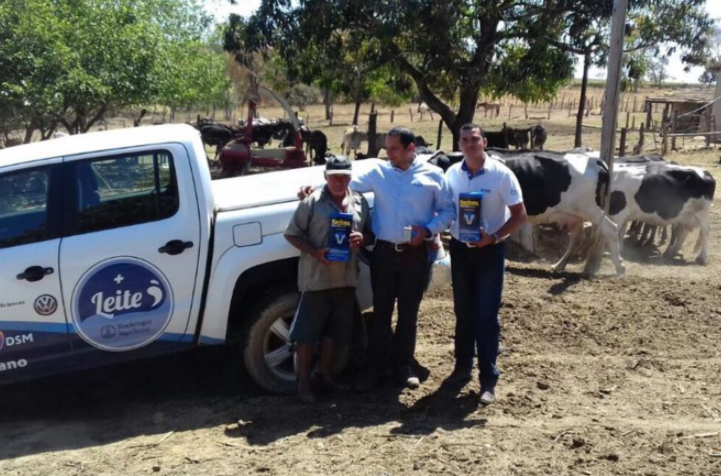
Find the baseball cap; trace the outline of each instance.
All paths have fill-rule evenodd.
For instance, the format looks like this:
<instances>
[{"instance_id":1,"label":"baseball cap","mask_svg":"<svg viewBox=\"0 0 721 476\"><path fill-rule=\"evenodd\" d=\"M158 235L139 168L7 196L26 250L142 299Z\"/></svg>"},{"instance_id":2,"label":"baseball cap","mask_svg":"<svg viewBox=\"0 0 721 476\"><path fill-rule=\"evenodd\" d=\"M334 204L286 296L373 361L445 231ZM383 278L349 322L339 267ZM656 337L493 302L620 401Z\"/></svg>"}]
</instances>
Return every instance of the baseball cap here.
<instances>
[{"instance_id":1,"label":"baseball cap","mask_svg":"<svg viewBox=\"0 0 721 476\"><path fill-rule=\"evenodd\" d=\"M352 175L352 164L350 160L347 156L343 155L332 155L326 159L326 163L325 170L327 175Z\"/></svg>"}]
</instances>

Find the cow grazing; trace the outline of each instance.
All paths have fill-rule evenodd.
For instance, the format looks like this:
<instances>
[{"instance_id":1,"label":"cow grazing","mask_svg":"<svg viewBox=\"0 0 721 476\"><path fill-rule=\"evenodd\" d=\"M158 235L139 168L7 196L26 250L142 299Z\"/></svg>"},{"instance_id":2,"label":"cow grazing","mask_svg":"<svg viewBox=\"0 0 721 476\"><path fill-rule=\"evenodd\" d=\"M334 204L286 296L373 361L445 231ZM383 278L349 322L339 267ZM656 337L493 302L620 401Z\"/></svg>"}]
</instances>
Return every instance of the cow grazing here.
<instances>
[{"instance_id":1,"label":"cow grazing","mask_svg":"<svg viewBox=\"0 0 721 476\"><path fill-rule=\"evenodd\" d=\"M509 149L509 138L508 129L504 123L502 130L498 132L494 131L484 131L484 135L487 141L487 147L497 148L502 149Z\"/></svg>"},{"instance_id":2,"label":"cow grazing","mask_svg":"<svg viewBox=\"0 0 721 476\"><path fill-rule=\"evenodd\" d=\"M544 145L547 139L547 133L545 129L541 125L537 125L530 128L531 141L531 145L532 149L536 150L543 150Z\"/></svg>"},{"instance_id":3,"label":"cow grazing","mask_svg":"<svg viewBox=\"0 0 721 476\"><path fill-rule=\"evenodd\" d=\"M605 164L598 159L592 159L580 154L567 154L552 152L532 152L500 153L500 159L505 161L506 165L516 176L520 184L526 206L529 223L533 225L554 224L570 232L570 240L567 250L559 261L553 265L554 271L562 271L583 237L583 223L587 221L598 227L611 255L618 275L624 274L625 269L619 253L618 238L618 227L604 212L600 205L600 191L602 186L608 183L608 170ZM499 157L498 151L489 151L489 156L493 158Z\"/></svg>"},{"instance_id":4,"label":"cow grazing","mask_svg":"<svg viewBox=\"0 0 721 476\"><path fill-rule=\"evenodd\" d=\"M215 159L217 160L221 150L233 137L233 131L229 127L222 124L213 124L200 127L201 140L205 145L214 146L216 147Z\"/></svg>"},{"instance_id":5,"label":"cow grazing","mask_svg":"<svg viewBox=\"0 0 721 476\"><path fill-rule=\"evenodd\" d=\"M664 256L677 256L690 231L697 227L701 230L696 245L696 251L700 251L696 259L698 264L706 264L708 260L708 244L710 232L710 210L715 192L715 181L708 171L697 167L690 167L658 162L657 163L621 165L614 168L610 208L610 217L620 225L620 237L624 236L627 223L634 220L653 225L675 227L671 243Z\"/></svg>"},{"instance_id":6,"label":"cow grazing","mask_svg":"<svg viewBox=\"0 0 721 476\"><path fill-rule=\"evenodd\" d=\"M426 114L430 115L431 120L433 120L434 119L432 110L430 108L425 102L421 102L423 103L420 103L418 108L418 112L420 115L421 122Z\"/></svg>"},{"instance_id":7,"label":"cow grazing","mask_svg":"<svg viewBox=\"0 0 721 476\"><path fill-rule=\"evenodd\" d=\"M314 164L321 165L325 163L325 157L328 150L328 142L327 138L323 132L318 130L315 130L306 135L303 138L307 146L307 152Z\"/></svg>"},{"instance_id":8,"label":"cow grazing","mask_svg":"<svg viewBox=\"0 0 721 476\"><path fill-rule=\"evenodd\" d=\"M418 147L429 147L433 145L434 144L429 143L420 135L416 135L415 138L414 144Z\"/></svg>"},{"instance_id":9,"label":"cow grazing","mask_svg":"<svg viewBox=\"0 0 721 476\"><path fill-rule=\"evenodd\" d=\"M493 117L495 111L495 117L499 117L501 105L502 104L494 102L482 102L477 104L476 108L476 112L483 108L484 112L484 116L485 118L490 110L491 112L491 117Z\"/></svg>"},{"instance_id":10,"label":"cow grazing","mask_svg":"<svg viewBox=\"0 0 721 476\"><path fill-rule=\"evenodd\" d=\"M368 135L366 131L361 131L357 125L355 125L351 128L347 129L344 133L343 141L341 145L341 149L342 153L350 157L351 150L353 150L355 155L357 155L357 151L360 147L361 143L368 140Z\"/></svg>"},{"instance_id":11,"label":"cow grazing","mask_svg":"<svg viewBox=\"0 0 721 476\"><path fill-rule=\"evenodd\" d=\"M528 149L529 147L531 130L530 128L522 129L511 128L507 128L508 142L508 146L515 146L516 149Z\"/></svg>"}]
</instances>

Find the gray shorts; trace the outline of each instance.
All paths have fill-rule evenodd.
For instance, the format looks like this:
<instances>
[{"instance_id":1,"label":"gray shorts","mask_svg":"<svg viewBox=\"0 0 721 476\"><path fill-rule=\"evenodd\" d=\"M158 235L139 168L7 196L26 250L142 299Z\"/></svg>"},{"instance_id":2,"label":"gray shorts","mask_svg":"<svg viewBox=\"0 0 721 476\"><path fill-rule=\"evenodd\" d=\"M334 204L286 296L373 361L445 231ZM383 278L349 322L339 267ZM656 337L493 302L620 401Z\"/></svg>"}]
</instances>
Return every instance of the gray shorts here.
<instances>
[{"instance_id":1,"label":"gray shorts","mask_svg":"<svg viewBox=\"0 0 721 476\"><path fill-rule=\"evenodd\" d=\"M325 337L329 337L339 345L349 343L352 336L353 320L355 309L355 288L349 287L344 287L315 291L307 291L302 293L300 303L290 331L291 341L298 344L313 344Z\"/></svg>"}]
</instances>

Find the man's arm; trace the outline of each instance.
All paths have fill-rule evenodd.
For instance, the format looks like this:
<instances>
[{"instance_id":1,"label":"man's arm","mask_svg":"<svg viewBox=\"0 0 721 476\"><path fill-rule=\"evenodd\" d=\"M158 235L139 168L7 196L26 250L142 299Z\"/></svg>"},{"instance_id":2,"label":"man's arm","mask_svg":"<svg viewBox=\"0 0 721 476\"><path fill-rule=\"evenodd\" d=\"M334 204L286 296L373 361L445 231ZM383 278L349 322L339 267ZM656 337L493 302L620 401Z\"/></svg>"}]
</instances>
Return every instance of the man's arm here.
<instances>
[{"instance_id":1,"label":"man's arm","mask_svg":"<svg viewBox=\"0 0 721 476\"><path fill-rule=\"evenodd\" d=\"M523 202L515 205L509 206L511 216L501 228L496 233L500 240L512 234L520 228L525 222L527 218L527 214L525 206Z\"/></svg>"},{"instance_id":2,"label":"man's arm","mask_svg":"<svg viewBox=\"0 0 721 476\"><path fill-rule=\"evenodd\" d=\"M293 246L303 253L307 254L324 264L330 264L331 262L325 258L327 250L323 248L319 249L311 245L307 239L307 232L312 215L311 210L313 205L310 200L305 199L299 204L284 234L285 239Z\"/></svg>"},{"instance_id":3,"label":"man's arm","mask_svg":"<svg viewBox=\"0 0 721 476\"><path fill-rule=\"evenodd\" d=\"M353 178L350 184L350 188L354 191L361 193L364 193L373 191L374 177L373 173L375 169L372 169L365 173ZM297 197L301 200L303 200L314 192L314 187L309 185L300 186Z\"/></svg>"},{"instance_id":4,"label":"man's arm","mask_svg":"<svg viewBox=\"0 0 721 476\"><path fill-rule=\"evenodd\" d=\"M432 234L437 234L448 229L455 218L456 220L456 207L450 187L449 183L445 177L440 175L441 187L436 193L435 204L435 216L431 222L427 225Z\"/></svg>"},{"instance_id":5,"label":"man's arm","mask_svg":"<svg viewBox=\"0 0 721 476\"><path fill-rule=\"evenodd\" d=\"M318 249L310 245L304 237L289 235L284 235L285 239L292 245L303 253L307 254L312 257L324 264L332 264L332 262L326 259L327 248Z\"/></svg>"},{"instance_id":6,"label":"man's arm","mask_svg":"<svg viewBox=\"0 0 721 476\"><path fill-rule=\"evenodd\" d=\"M375 167L363 173L358 175L353 178L350 184L350 188L354 191L361 193L365 193L374 191L375 175Z\"/></svg>"},{"instance_id":7,"label":"man's arm","mask_svg":"<svg viewBox=\"0 0 721 476\"><path fill-rule=\"evenodd\" d=\"M525 206L522 202L515 205L509 206L511 217L506 222L495 234L497 236L498 240L481 228L481 240L471 243L472 246L477 247L482 247L495 244L513 233L525 223L527 216Z\"/></svg>"}]
</instances>

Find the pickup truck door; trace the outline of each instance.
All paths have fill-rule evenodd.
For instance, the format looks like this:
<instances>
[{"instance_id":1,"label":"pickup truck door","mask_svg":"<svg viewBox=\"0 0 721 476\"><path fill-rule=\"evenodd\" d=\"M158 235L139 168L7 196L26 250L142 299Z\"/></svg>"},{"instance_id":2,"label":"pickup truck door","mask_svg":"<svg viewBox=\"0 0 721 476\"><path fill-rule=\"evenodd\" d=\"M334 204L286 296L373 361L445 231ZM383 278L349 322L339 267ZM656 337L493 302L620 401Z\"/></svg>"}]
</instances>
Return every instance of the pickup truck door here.
<instances>
[{"instance_id":1,"label":"pickup truck door","mask_svg":"<svg viewBox=\"0 0 721 476\"><path fill-rule=\"evenodd\" d=\"M188 328L195 287L202 285L202 276L198 269L200 236L200 213L187 150L180 143L65 158L66 190L69 197L60 254L60 264L63 293L70 321L77 336L78 358L83 359L83 351L97 351L91 365L137 352L162 353L173 350L180 344L194 341L195 329Z\"/></svg>"},{"instance_id":2,"label":"pickup truck door","mask_svg":"<svg viewBox=\"0 0 721 476\"><path fill-rule=\"evenodd\" d=\"M58 357L67 357L71 350L68 335L68 326L62 300L58 258L60 244L62 183L60 158L38 165L0 169L0 383L34 376L51 371L53 367L67 363Z\"/></svg>"}]
</instances>

